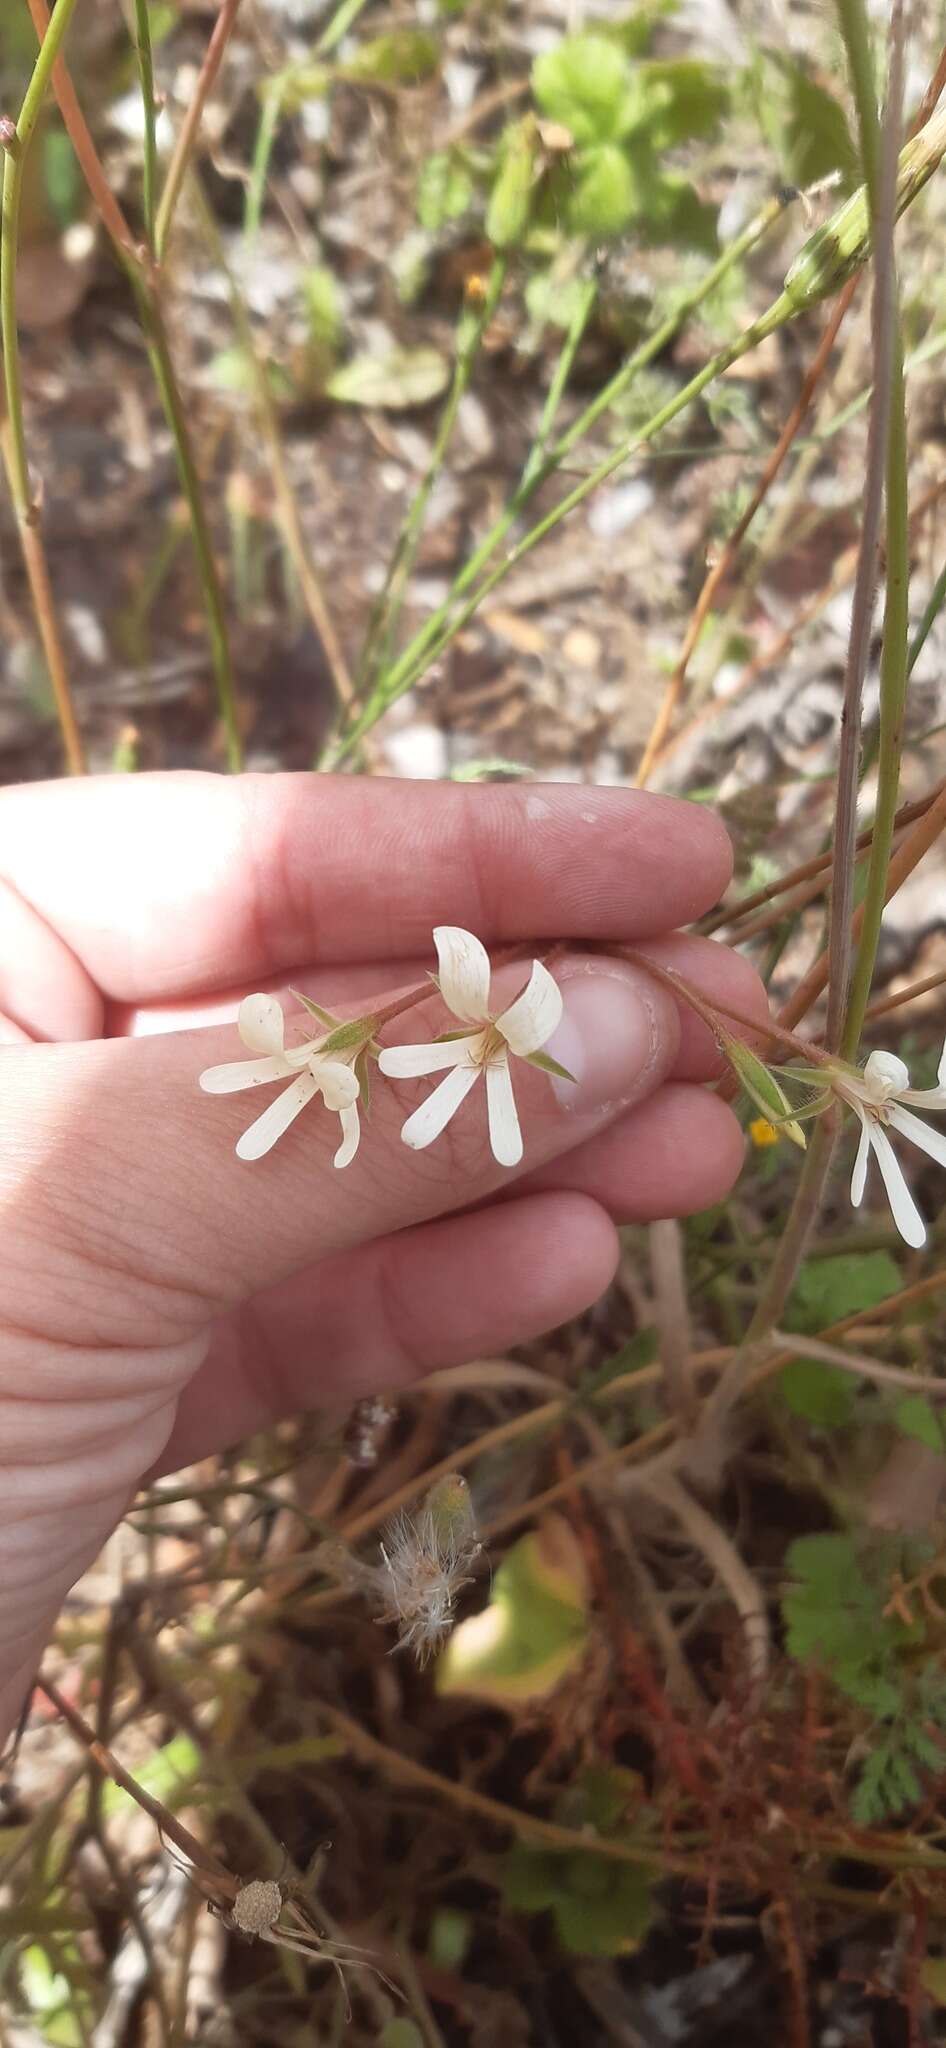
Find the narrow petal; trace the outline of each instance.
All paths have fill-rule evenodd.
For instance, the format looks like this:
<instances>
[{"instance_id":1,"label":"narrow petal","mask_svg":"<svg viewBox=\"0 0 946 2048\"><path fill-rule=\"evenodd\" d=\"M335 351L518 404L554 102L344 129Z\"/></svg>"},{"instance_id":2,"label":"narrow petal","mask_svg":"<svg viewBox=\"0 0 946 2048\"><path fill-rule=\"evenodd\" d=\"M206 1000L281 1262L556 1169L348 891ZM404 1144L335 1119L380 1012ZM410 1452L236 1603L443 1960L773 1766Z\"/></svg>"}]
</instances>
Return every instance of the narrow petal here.
<instances>
[{"instance_id":1,"label":"narrow petal","mask_svg":"<svg viewBox=\"0 0 946 2048\"><path fill-rule=\"evenodd\" d=\"M523 1144L509 1067L508 1059L502 1058L491 1062L486 1069L487 1102L490 1144L497 1163L506 1167L514 1167L522 1160Z\"/></svg>"},{"instance_id":2,"label":"narrow petal","mask_svg":"<svg viewBox=\"0 0 946 2048\"><path fill-rule=\"evenodd\" d=\"M346 1167L354 1158L357 1152L360 1140L360 1120L357 1103L339 1110L342 1133L342 1142L334 1157L333 1165L340 1169Z\"/></svg>"},{"instance_id":3,"label":"narrow petal","mask_svg":"<svg viewBox=\"0 0 946 2048\"><path fill-rule=\"evenodd\" d=\"M511 1050L521 1057L539 1050L558 1026L563 1013L563 998L558 984L542 963L534 961L529 984L497 1020L497 1025Z\"/></svg>"},{"instance_id":4,"label":"narrow petal","mask_svg":"<svg viewBox=\"0 0 946 2048\"><path fill-rule=\"evenodd\" d=\"M315 1054L310 1061L309 1071L317 1088L322 1095L327 1108L340 1112L351 1107L357 1100L360 1092L359 1083L351 1067L341 1061L321 1058Z\"/></svg>"},{"instance_id":5,"label":"narrow petal","mask_svg":"<svg viewBox=\"0 0 946 2048\"><path fill-rule=\"evenodd\" d=\"M900 1234L911 1247L919 1249L925 1244L927 1235L925 1225L908 1187L901 1168L886 1133L880 1125L874 1124L870 1130L870 1141L876 1154L894 1221Z\"/></svg>"},{"instance_id":6,"label":"narrow petal","mask_svg":"<svg viewBox=\"0 0 946 2048\"><path fill-rule=\"evenodd\" d=\"M459 927L441 926L434 929L433 936L438 956L440 988L444 1000L451 1012L463 1022L484 1022L488 1016L490 981L490 963L488 953L477 937Z\"/></svg>"},{"instance_id":7,"label":"narrow petal","mask_svg":"<svg viewBox=\"0 0 946 2048\"><path fill-rule=\"evenodd\" d=\"M284 1055L276 1055L269 1057L259 1057L251 1061L231 1062L215 1066L203 1071L199 1077L199 1085L205 1093L230 1093L269 1083L284 1077L288 1070Z\"/></svg>"},{"instance_id":8,"label":"narrow petal","mask_svg":"<svg viewBox=\"0 0 946 2048\"><path fill-rule=\"evenodd\" d=\"M930 1126L921 1119L898 1104L890 1107L888 1119L891 1126L941 1165L946 1166L946 1134Z\"/></svg>"},{"instance_id":9,"label":"narrow petal","mask_svg":"<svg viewBox=\"0 0 946 2048\"><path fill-rule=\"evenodd\" d=\"M379 1058L379 1070L389 1078L416 1078L472 1061L479 1049L483 1034L478 1033L467 1037L438 1043L416 1044L385 1048Z\"/></svg>"},{"instance_id":10,"label":"narrow petal","mask_svg":"<svg viewBox=\"0 0 946 2048\"><path fill-rule=\"evenodd\" d=\"M413 1149L424 1149L439 1136L476 1082L481 1069L471 1066L455 1068L407 1120L402 1128L401 1135L404 1142Z\"/></svg>"},{"instance_id":11,"label":"narrow petal","mask_svg":"<svg viewBox=\"0 0 946 2048\"><path fill-rule=\"evenodd\" d=\"M864 1067L864 1078L869 1096L883 1102L901 1094L909 1085L909 1069L897 1055L879 1050L870 1054Z\"/></svg>"},{"instance_id":12,"label":"narrow petal","mask_svg":"<svg viewBox=\"0 0 946 2048\"><path fill-rule=\"evenodd\" d=\"M250 1051L267 1054L278 1054L283 1050L285 1025L283 1011L277 999L272 995L257 993L245 997L238 1008L238 1028L241 1039Z\"/></svg>"},{"instance_id":13,"label":"narrow petal","mask_svg":"<svg viewBox=\"0 0 946 2048\"><path fill-rule=\"evenodd\" d=\"M850 1195L852 1204L855 1208L860 1207L864 1196L870 1148L870 1139L871 1125L865 1113L858 1108L858 1114L861 1126L859 1142L852 1175Z\"/></svg>"},{"instance_id":14,"label":"narrow petal","mask_svg":"<svg viewBox=\"0 0 946 2048\"><path fill-rule=\"evenodd\" d=\"M317 1091L317 1081L308 1071L297 1077L267 1108L263 1113L242 1135L236 1146L237 1155L243 1160L255 1160L267 1153Z\"/></svg>"},{"instance_id":15,"label":"narrow petal","mask_svg":"<svg viewBox=\"0 0 946 2048\"><path fill-rule=\"evenodd\" d=\"M944 1039L944 1043L939 1062L937 1078L940 1089L946 1094L946 1039Z\"/></svg>"}]
</instances>

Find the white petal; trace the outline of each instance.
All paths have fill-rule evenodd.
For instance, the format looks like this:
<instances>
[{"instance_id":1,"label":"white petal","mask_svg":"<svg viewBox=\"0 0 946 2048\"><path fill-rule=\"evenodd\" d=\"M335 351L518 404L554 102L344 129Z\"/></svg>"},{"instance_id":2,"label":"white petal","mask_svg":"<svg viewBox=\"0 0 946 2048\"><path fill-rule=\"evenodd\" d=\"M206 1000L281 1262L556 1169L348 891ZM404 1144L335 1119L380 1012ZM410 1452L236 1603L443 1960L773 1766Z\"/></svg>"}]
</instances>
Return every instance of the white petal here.
<instances>
[{"instance_id":1,"label":"white petal","mask_svg":"<svg viewBox=\"0 0 946 2048\"><path fill-rule=\"evenodd\" d=\"M491 1149L498 1164L507 1167L514 1167L522 1160L523 1144L508 1061L503 1058L491 1062L486 1069L486 1079L489 1133Z\"/></svg>"},{"instance_id":2,"label":"white petal","mask_svg":"<svg viewBox=\"0 0 946 2048\"><path fill-rule=\"evenodd\" d=\"M237 1092L252 1087L269 1083L284 1077L288 1071L285 1057L280 1055L269 1057L259 1057L251 1061L231 1062L209 1068L199 1075L199 1085L204 1092L213 1093Z\"/></svg>"},{"instance_id":3,"label":"white petal","mask_svg":"<svg viewBox=\"0 0 946 2048\"><path fill-rule=\"evenodd\" d=\"M946 1166L946 1135L928 1125L921 1119L899 1105L893 1105L888 1112L890 1125L941 1165Z\"/></svg>"},{"instance_id":4,"label":"white petal","mask_svg":"<svg viewBox=\"0 0 946 2048\"><path fill-rule=\"evenodd\" d=\"M283 1012L278 1000L272 995L258 993L245 997L238 1008L238 1028L241 1039L250 1051L267 1054L277 1054L283 1050L285 1023Z\"/></svg>"},{"instance_id":5,"label":"white petal","mask_svg":"<svg viewBox=\"0 0 946 2048\"><path fill-rule=\"evenodd\" d=\"M336 1168L344 1168L353 1160L358 1149L360 1138L360 1122L358 1106L354 1104L339 1111L342 1133L342 1142L334 1157L333 1163Z\"/></svg>"},{"instance_id":6,"label":"white petal","mask_svg":"<svg viewBox=\"0 0 946 2048\"><path fill-rule=\"evenodd\" d=\"M317 1091L317 1084L311 1073L305 1072L297 1077L268 1107L258 1119L243 1133L236 1147L237 1155L244 1160L257 1159L267 1153Z\"/></svg>"},{"instance_id":7,"label":"white petal","mask_svg":"<svg viewBox=\"0 0 946 2048\"><path fill-rule=\"evenodd\" d=\"M459 927L441 926L434 929L433 936L438 956L440 986L443 999L452 1013L464 1022L484 1022L488 1016L490 984L490 963L488 953L477 937Z\"/></svg>"},{"instance_id":8,"label":"white petal","mask_svg":"<svg viewBox=\"0 0 946 2048\"><path fill-rule=\"evenodd\" d=\"M463 1064L478 1052L482 1038L482 1032L468 1037L436 1043L404 1045L384 1049L379 1058L379 1070L389 1078L415 1078Z\"/></svg>"},{"instance_id":9,"label":"white petal","mask_svg":"<svg viewBox=\"0 0 946 2048\"><path fill-rule=\"evenodd\" d=\"M563 998L557 983L542 963L534 961L528 986L497 1020L497 1025L511 1050L519 1056L525 1056L541 1048L560 1023L563 1012Z\"/></svg>"},{"instance_id":10,"label":"white petal","mask_svg":"<svg viewBox=\"0 0 946 2048\"><path fill-rule=\"evenodd\" d=\"M938 1069L937 1078L940 1089L946 1092L946 1039L944 1039L944 1043L939 1062Z\"/></svg>"},{"instance_id":11,"label":"white petal","mask_svg":"<svg viewBox=\"0 0 946 2048\"><path fill-rule=\"evenodd\" d=\"M913 1199L886 1133L880 1125L873 1124L870 1131L870 1140L877 1157L894 1221L900 1234L911 1247L919 1249L926 1243L926 1227Z\"/></svg>"},{"instance_id":12,"label":"white petal","mask_svg":"<svg viewBox=\"0 0 946 2048\"><path fill-rule=\"evenodd\" d=\"M339 1112L350 1107L357 1101L360 1091L359 1083L351 1067L341 1061L313 1055L310 1062L309 1071L316 1087L322 1095L327 1108Z\"/></svg>"},{"instance_id":13,"label":"white petal","mask_svg":"<svg viewBox=\"0 0 946 2048\"><path fill-rule=\"evenodd\" d=\"M864 1069L864 1079L867 1085L867 1092L873 1099L882 1102L899 1095L909 1086L909 1070L904 1061L894 1054L882 1051L876 1051L870 1054Z\"/></svg>"},{"instance_id":14,"label":"white petal","mask_svg":"<svg viewBox=\"0 0 946 2048\"><path fill-rule=\"evenodd\" d=\"M469 1066L455 1068L408 1119L402 1128L401 1137L412 1149L423 1149L439 1136L479 1077L480 1068Z\"/></svg>"},{"instance_id":15,"label":"white petal","mask_svg":"<svg viewBox=\"0 0 946 2048\"><path fill-rule=\"evenodd\" d=\"M860 1207L865 1191L867 1170L870 1148L870 1123L866 1115L858 1108L861 1127L858 1147L852 1175L850 1195L852 1204L855 1208Z\"/></svg>"}]
</instances>

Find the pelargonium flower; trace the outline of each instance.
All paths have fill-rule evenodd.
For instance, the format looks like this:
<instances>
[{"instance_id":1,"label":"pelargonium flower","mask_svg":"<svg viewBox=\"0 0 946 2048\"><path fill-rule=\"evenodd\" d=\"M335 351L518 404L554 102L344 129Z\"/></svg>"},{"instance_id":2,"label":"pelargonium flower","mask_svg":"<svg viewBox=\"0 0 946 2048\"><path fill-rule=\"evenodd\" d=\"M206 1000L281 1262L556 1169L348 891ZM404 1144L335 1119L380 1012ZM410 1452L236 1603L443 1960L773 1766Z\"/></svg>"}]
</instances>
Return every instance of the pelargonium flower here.
<instances>
[{"instance_id":1,"label":"pelargonium flower","mask_svg":"<svg viewBox=\"0 0 946 2048\"><path fill-rule=\"evenodd\" d=\"M888 1127L946 1167L946 1135L932 1128L904 1105L908 1104L927 1109L946 1110L946 1043L938 1067L937 1087L925 1090L910 1088L908 1066L895 1054L878 1050L870 1054L862 1073L836 1068L830 1078L836 1094L856 1111L862 1128L852 1176L851 1200L859 1208L864 1195L870 1151L875 1153L897 1230L909 1245L918 1249L926 1243L926 1226L907 1184L888 1135Z\"/></svg>"},{"instance_id":2,"label":"pelargonium flower","mask_svg":"<svg viewBox=\"0 0 946 2048\"><path fill-rule=\"evenodd\" d=\"M333 1029L296 1047L285 1047L285 1020L280 1003L270 994L251 994L241 1002L237 1018L239 1035L255 1058L213 1066L199 1075L199 1085L207 1093L227 1093L262 1086L289 1076L291 1083L241 1135L235 1150L240 1158L253 1161L267 1153L313 1096L321 1095L325 1106L340 1117L342 1140L333 1162L339 1169L349 1164L357 1152L360 1136L358 1101L361 1087L352 1064L364 1041L355 1033L351 1047L326 1053L322 1048L340 1035L331 1018Z\"/></svg>"},{"instance_id":3,"label":"pelargonium flower","mask_svg":"<svg viewBox=\"0 0 946 2048\"><path fill-rule=\"evenodd\" d=\"M412 1149L423 1149L439 1136L482 1074L485 1078L490 1146L499 1165L514 1167L522 1159L523 1143L510 1072L510 1054L571 1080L564 1069L540 1051L561 1020L564 1002L557 984L543 964L534 960L528 984L506 1009L493 1017L489 1008L491 968L487 950L475 936L459 927L441 926L433 934L439 962L438 986L446 1006L461 1023L478 1027L472 1031L450 1034L434 1042L385 1048L379 1058L380 1069L388 1078L417 1078L448 1068L447 1076L405 1123L400 1136Z\"/></svg>"}]
</instances>

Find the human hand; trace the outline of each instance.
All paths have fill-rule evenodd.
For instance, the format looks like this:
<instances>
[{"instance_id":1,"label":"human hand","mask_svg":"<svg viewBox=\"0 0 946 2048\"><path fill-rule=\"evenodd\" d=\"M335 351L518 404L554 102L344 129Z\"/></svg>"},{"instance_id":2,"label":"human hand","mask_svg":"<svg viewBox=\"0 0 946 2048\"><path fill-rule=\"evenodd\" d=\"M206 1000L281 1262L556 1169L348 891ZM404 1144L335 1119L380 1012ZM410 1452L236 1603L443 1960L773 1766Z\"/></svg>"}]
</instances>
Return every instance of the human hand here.
<instances>
[{"instance_id":1,"label":"human hand","mask_svg":"<svg viewBox=\"0 0 946 2048\"><path fill-rule=\"evenodd\" d=\"M730 1109L700 1084L719 1070L710 1032L641 969L580 951L582 940L634 942L718 999L762 1017L765 997L748 964L716 945L673 932L715 902L731 869L726 834L710 812L665 798L578 786L464 787L278 774L231 779L176 773L16 787L0 792L0 1250L4 1280L0 1317L0 1741L14 1718L61 1597L92 1559L145 1473L173 1469L304 1407L336 1403L526 1339L573 1316L609 1285L618 1255L614 1223L690 1212L722 1198L739 1172L742 1139ZM332 1008L360 1010L424 977L436 923L473 929L493 950L517 941L575 941L553 965L566 1002L561 1034L548 1048L576 1074L575 1086L517 1067L525 1159L512 1175L491 1158L483 1104L472 1097L431 1151L413 1152L399 1141L403 1119L433 1084L380 1082L355 1163L333 1173L338 1121L313 1104L264 1160L241 1163L233 1146L260 1099L198 1093L200 1071L240 1055L232 1019L245 992L294 986ZM393 1026L390 1042L434 1035L445 1020L436 995Z\"/></svg>"}]
</instances>

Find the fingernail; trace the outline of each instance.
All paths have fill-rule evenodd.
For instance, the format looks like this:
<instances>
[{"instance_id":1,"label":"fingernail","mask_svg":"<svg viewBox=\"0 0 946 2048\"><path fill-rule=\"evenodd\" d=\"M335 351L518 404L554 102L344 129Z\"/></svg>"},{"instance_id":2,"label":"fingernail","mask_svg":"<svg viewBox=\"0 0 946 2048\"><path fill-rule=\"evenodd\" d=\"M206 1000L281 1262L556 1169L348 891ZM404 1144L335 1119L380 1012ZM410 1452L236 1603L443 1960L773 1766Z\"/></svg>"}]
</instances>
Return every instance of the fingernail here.
<instances>
[{"instance_id":1,"label":"fingernail","mask_svg":"<svg viewBox=\"0 0 946 2048\"><path fill-rule=\"evenodd\" d=\"M568 973L560 979L565 1008L562 1021L544 1049L574 1076L574 1083L555 1077L551 1083L563 1107L574 1112L614 1109L647 1093L665 1064L668 1031L673 1030L673 1019L658 987L637 970L615 963L606 967L595 963Z\"/></svg>"}]
</instances>

